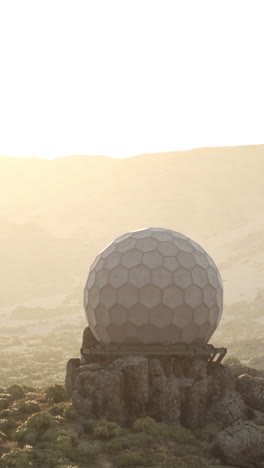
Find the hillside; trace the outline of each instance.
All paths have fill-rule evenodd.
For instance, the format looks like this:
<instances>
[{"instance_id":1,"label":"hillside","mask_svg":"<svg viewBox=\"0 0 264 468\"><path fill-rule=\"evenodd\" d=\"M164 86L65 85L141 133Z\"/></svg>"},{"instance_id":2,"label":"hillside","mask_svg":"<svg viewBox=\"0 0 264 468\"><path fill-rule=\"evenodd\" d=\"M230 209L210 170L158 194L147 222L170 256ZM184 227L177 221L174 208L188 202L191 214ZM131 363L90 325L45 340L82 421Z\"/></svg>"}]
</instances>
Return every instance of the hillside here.
<instances>
[{"instance_id":1,"label":"hillside","mask_svg":"<svg viewBox=\"0 0 264 468\"><path fill-rule=\"evenodd\" d=\"M264 198L263 170L264 166L264 145L250 146L195 149L196 150L141 155L121 160L100 156L70 156L53 160L46 160L31 158L0 158L0 252L1 258L0 273L4 280L0 285L1 308L36 300L44 305L47 297L54 298L72 296L77 304L81 304L80 294L91 262L96 254L117 236L127 231L149 226L160 226L170 228L184 233L202 244L214 258L219 267L224 280L226 304L254 298L258 290L262 288L264 249L264 220L263 216Z\"/></svg>"}]
</instances>

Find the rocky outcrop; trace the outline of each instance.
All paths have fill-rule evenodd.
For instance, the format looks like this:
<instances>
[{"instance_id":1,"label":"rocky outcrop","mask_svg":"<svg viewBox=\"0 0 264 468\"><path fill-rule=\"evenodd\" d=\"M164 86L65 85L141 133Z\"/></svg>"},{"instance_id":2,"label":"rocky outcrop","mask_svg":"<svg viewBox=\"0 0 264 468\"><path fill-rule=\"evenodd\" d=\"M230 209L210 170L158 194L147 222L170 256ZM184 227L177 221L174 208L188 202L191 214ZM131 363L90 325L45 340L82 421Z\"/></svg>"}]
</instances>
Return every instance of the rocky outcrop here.
<instances>
[{"instance_id":1,"label":"rocky outcrop","mask_svg":"<svg viewBox=\"0 0 264 468\"><path fill-rule=\"evenodd\" d=\"M88 354L80 360L74 358L68 362L66 381L67 395L71 398L76 411L88 420L105 418L123 426L132 425L137 418L148 416L171 425L181 425L194 430L204 427L211 422L219 423L224 429L215 437L214 454L227 464L247 468L264 468L264 379L260 370L246 368L248 374L243 374L246 366L229 366L212 362L208 363L206 359L183 357L139 355L130 356L120 355L119 358L107 355ZM91 346L92 336L85 334L84 345L88 340Z\"/></svg>"},{"instance_id":2,"label":"rocky outcrop","mask_svg":"<svg viewBox=\"0 0 264 468\"><path fill-rule=\"evenodd\" d=\"M73 358L68 361L66 371L66 382L65 380L66 387L66 398L70 400L72 393L75 389L75 381L77 373L77 369L80 367L81 361L79 358Z\"/></svg>"},{"instance_id":3,"label":"rocky outcrop","mask_svg":"<svg viewBox=\"0 0 264 468\"><path fill-rule=\"evenodd\" d=\"M219 433L216 438L213 448L213 454L220 457L225 463L240 467L249 468L261 467L264 460L264 433L253 421L239 421Z\"/></svg>"}]
</instances>

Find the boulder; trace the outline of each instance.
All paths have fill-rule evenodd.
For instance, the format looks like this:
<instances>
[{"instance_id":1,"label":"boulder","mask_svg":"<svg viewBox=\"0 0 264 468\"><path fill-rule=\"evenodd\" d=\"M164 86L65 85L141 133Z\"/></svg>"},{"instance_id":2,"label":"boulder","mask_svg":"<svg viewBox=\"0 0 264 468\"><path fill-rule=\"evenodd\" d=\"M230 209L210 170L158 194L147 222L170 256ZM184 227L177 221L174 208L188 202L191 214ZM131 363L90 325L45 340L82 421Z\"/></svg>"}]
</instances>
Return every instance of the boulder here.
<instances>
[{"instance_id":1,"label":"boulder","mask_svg":"<svg viewBox=\"0 0 264 468\"><path fill-rule=\"evenodd\" d=\"M213 400L208 410L207 415L207 421L209 422L213 420L220 421L224 427L227 427L238 421L247 419L248 415L248 409L240 393L234 390L227 389L220 397Z\"/></svg>"},{"instance_id":2,"label":"boulder","mask_svg":"<svg viewBox=\"0 0 264 468\"><path fill-rule=\"evenodd\" d=\"M213 454L220 457L224 463L244 468L252 468L260 466L264 459L264 433L253 421L239 421L217 434L212 450Z\"/></svg>"},{"instance_id":3,"label":"boulder","mask_svg":"<svg viewBox=\"0 0 264 468\"><path fill-rule=\"evenodd\" d=\"M248 366L241 364L234 364L229 366L232 374L235 377L237 377L243 374L248 374L252 376L253 377L264 377L264 371L257 369L248 367Z\"/></svg>"},{"instance_id":4,"label":"boulder","mask_svg":"<svg viewBox=\"0 0 264 468\"><path fill-rule=\"evenodd\" d=\"M249 407L264 412L264 378L258 377L253 377L248 374L244 374L237 377L236 382L236 387L237 391L241 394L244 400Z\"/></svg>"}]
</instances>

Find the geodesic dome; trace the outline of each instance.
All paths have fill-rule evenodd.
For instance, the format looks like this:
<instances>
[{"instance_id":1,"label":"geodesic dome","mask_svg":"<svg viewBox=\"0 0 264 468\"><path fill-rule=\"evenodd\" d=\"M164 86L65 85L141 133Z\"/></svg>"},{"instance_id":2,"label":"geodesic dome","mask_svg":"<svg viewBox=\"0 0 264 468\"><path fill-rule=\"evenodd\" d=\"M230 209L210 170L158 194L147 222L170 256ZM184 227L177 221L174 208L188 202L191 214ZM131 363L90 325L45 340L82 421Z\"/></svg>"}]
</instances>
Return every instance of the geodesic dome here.
<instances>
[{"instance_id":1,"label":"geodesic dome","mask_svg":"<svg viewBox=\"0 0 264 468\"><path fill-rule=\"evenodd\" d=\"M84 291L84 305L88 322L92 332L98 341L104 344L114 343L137 344L207 343L215 330L221 318L223 303L223 286L220 274L213 260L200 245L184 235L174 231L162 228L146 228L127 233L117 238L98 254L91 266Z\"/></svg>"}]
</instances>

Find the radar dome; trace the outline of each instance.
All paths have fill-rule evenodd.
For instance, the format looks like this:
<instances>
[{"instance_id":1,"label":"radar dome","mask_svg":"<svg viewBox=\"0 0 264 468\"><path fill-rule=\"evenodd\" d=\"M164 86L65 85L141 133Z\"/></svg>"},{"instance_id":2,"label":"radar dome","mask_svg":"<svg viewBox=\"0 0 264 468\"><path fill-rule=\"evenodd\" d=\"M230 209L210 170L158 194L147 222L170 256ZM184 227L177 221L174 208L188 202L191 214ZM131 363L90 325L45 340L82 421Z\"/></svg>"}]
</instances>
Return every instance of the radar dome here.
<instances>
[{"instance_id":1,"label":"radar dome","mask_svg":"<svg viewBox=\"0 0 264 468\"><path fill-rule=\"evenodd\" d=\"M164 344L187 343L207 343L214 332L220 320L223 306L223 286L220 274L214 261L200 245L184 235L174 231L162 228L147 228L127 233L117 238L98 254L91 266L84 291L84 305L90 329L98 341L104 344L116 343L125 344Z\"/></svg>"}]
</instances>

